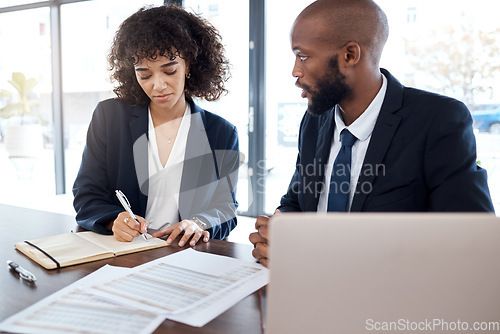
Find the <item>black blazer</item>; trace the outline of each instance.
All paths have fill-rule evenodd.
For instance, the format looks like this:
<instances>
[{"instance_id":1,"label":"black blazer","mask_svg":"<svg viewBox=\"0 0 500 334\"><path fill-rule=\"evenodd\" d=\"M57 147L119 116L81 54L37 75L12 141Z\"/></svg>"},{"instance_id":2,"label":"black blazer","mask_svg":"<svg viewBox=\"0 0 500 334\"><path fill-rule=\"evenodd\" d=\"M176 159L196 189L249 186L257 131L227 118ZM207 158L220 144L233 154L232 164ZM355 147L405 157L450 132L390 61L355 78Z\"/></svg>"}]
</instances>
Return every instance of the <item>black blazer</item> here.
<instances>
[{"instance_id":1,"label":"black blazer","mask_svg":"<svg viewBox=\"0 0 500 334\"><path fill-rule=\"evenodd\" d=\"M387 91L365 157L351 207L351 212L401 212L454 211L459 212L494 211L488 188L486 171L477 165L475 139L472 128L472 118L466 106L455 99L403 86L388 71L380 69L387 79ZM321 190L324 185L324 176L325 166L328 162L334 127L334 109L316 118L306 113L301 123L299 137L299 151L296 169L287 192L282 198L279 209L284 212L289 211L316 211Z\"/></svg>"},{"instance_id":2,"label":"black blazer","mask_svg":"<svg viewBox=\"0 0 500 334\"><path fill-rule=\"evenodd\" d=\"M87 141L83 154L80 169L73 186L74 206L77 213L76 220L83 228L105 234L111 234L103 227L124 210L115 196L115 189L122 190L127 197L134 213L144 217L146 212L148 188L150 182L155 182L154 178L149 179L148 164L148 105L133 106L116 99L101 101L96 107L88 130ZM196 217L208 225L211 238L224 239L236 225L236 214L237 204L235 196L239 158L237 129L224 119L200 108L190 100L192 117L187 143L179 197L179 220Z\"/></svg>"}]
</instances>

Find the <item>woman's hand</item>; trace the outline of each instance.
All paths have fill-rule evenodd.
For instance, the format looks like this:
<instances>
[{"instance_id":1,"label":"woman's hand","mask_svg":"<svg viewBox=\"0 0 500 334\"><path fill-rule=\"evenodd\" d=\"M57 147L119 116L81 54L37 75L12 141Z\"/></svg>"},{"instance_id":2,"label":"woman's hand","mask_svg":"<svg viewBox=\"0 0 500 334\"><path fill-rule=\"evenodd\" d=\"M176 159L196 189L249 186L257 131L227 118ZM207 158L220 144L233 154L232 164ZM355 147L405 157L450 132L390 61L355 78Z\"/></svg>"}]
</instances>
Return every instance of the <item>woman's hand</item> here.
<instances>
[{"instance_id":1,"label":"woman's hand","mask_svg":"<svg viewBox=\"0 0 500 334\"><path fill-rule=\"evenodd\" d=\"M178 244L181 248L183 246L191 239L189 245L192 247L196 245L199 240L203 237L203 242L208 242L210 235L208 231L204 231L194 220L190 220L186 219L174 225L168 227L153 234L152 236L158 238L166 235L170 235L167 239L167 245L170 245L183 231L183 235Z\"/></svg>"},{"instance_id":2,"label":"woman's hand","mask_svg":"<svg viewBox=\"0 0 500 334\"><path fill-rule=\"evenodd\" d=\"M147 229L148 225L147 221L142 217L136 215L136 218L140 221L138 222L133 219L128 212L125 211L120 213L117 217L112 223L111 229L116 240L125 242L129 242L133 240L133 238L138 236L142 233L147 233Z\"/></svg>"}]
</instances>

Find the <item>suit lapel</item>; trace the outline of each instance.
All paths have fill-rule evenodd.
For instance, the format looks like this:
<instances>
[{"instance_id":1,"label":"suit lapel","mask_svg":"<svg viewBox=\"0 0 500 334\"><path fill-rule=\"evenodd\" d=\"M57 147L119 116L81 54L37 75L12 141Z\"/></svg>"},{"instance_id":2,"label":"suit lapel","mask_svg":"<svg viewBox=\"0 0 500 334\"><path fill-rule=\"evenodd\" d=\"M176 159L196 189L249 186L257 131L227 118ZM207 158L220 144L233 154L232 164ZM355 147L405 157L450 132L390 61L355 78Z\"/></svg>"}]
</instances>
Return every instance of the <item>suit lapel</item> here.
<instances>
[{"instance_id":1,"label":"suit lapel","mask_svg":"<svg viewBox=\"0 0 500 334\"><path fill-rule=\"evenodd\" d=\"M400 116L393 114L401 108L403 99L403 87L387 70L381 69L382 73L387 77L387 89L380 113L375 125L367 150L351 207L351 212L357 212L361 211L367 197L368 193L363 190L363 185L369 184L372 185L377 174L376 167L381 164L395 134L401 120Z\"/></svg>"},{"instance_id":2,"label":"suit lapel","mask_svg":"<svg viewBox=\"0 0 500 334\"><path fill-rule=\"evenodd\" d=\"M327 165L331 148L333 135L335 126L334 119L335 108L334 108L319 117L318 132L316 142L316 150L314 153L313 164L315 172L311 178L311 184L314 185L314 189L317 189L316 185L320 185L321 190L314 196L306 196L306 211L316 211L317 209L319 199L319 195L324 185L325 167Z\"/></svg>"},{"instance_id":3,"label":"suit lapel","mask_svg":"<svg viewBox=\"0 0 500 334\"><path fill-rule=\"evenodd\" d=\"M130 125L130 129L133 142L133 156L136 174L138 182L141 212L146 212L148 188L149 186L148 145L148 108L146 104L141 106L132 106L132 115Z\"/></svg>"},{"instance_id":4,"label":"suit lapel","mask_svg":"<svg viewBox=\"0 0 500 334\"><path fill-rule=\"evenodd\" d=\"M191 122L187 139L185 156L179 196L179 212L182 219L191 218L193 212L193 206L195 203L195 198L196 190L203 184L200 184L200 176L205 175L211 170L202 170L202 166L212 166L209 164L204 164L204 160L207 158L207 154L212 154L205 128L206 121L204 112L197 106L191 102ZM195 204L199 205L200 203Z\"/></svg>"}]
</instances>

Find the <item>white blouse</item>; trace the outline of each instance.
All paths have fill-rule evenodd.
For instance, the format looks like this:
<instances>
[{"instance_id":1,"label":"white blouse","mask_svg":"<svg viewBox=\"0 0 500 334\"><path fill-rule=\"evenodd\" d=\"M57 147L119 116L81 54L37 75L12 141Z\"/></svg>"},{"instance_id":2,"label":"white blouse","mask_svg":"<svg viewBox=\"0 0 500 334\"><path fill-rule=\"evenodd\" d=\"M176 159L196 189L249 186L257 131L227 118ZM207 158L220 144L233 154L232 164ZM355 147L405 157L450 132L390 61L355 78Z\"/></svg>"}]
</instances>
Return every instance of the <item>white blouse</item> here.
<instances>
[{"instance_id":1,"label":"white blouse","mask_svg":"<svg viewBox=\"0 0 500 334\"><path fill-rule=\"evenodd\" d=\"M149 178L148 196L145 219L148 221L150 230L157 230L179 222L179 195L188 134L191 123L191 110L188 103L186 110L182 118L180 126L169 157L164 167L162 165L159 156L155 130L152 119L150 110L148 108L148 156Z\"/></svg>"}]
</instances>

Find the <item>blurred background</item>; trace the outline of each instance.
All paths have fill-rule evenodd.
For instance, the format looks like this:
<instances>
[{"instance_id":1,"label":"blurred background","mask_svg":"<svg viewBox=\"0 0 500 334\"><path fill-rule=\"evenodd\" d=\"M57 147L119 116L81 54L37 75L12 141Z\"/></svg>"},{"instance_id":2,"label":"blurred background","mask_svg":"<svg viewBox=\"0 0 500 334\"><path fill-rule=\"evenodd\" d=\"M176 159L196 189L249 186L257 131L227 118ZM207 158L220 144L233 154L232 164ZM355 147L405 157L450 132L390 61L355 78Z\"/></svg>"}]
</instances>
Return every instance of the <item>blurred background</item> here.
<instances>
[{"instance_id":1,"label":"blurred background","mask_svg":"<svg viewBox=\"0 0 500 334\"><path fill-rule=\"evenodd\" d=\"M22 206L73 215L71 188L78 169L92 112L99 101L113 96L106 57L114 34L121 22L144 5L159 5L164 1L114 0L60 0L56 1L0 0L0 203ZM307 106L291 74L294 60L289 41L290 28L297 14L312 1L306 0L185 0L178 3L210 20L220 31L231 63L231 78L228 84L229 94L216 102L197 101L203 107L224 117L237 126L240 137L240 148L245 156L238 185L239 214L250 216L273 212L287 188L296 161L298 126ZM382 58L382 65L404 84L452 96L466 103L472 113L477 143L478 163L488 170L490 190L498 216L500 212L500 23L497 17L500 7L499 0L377 0L389 18L390 36Z\"/></svg>"}]
</instances>

